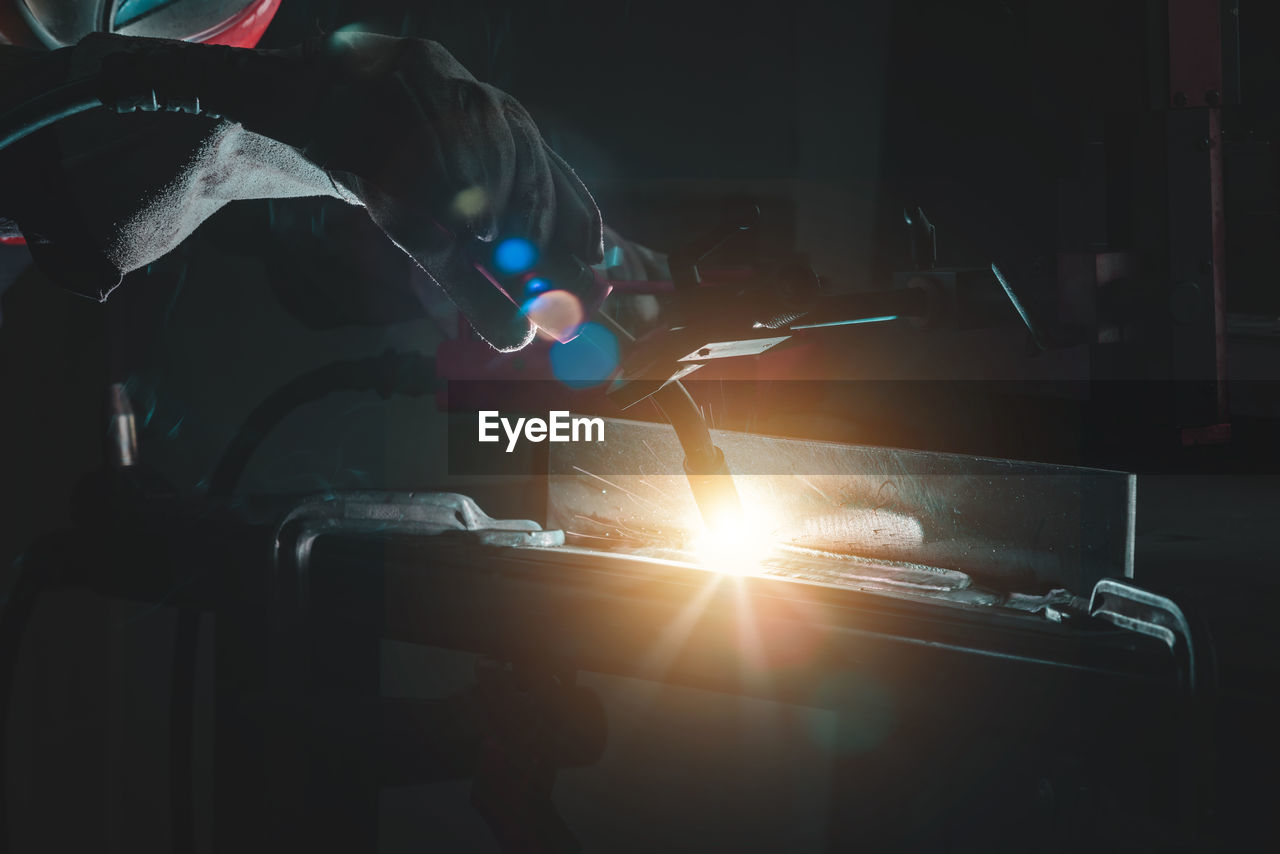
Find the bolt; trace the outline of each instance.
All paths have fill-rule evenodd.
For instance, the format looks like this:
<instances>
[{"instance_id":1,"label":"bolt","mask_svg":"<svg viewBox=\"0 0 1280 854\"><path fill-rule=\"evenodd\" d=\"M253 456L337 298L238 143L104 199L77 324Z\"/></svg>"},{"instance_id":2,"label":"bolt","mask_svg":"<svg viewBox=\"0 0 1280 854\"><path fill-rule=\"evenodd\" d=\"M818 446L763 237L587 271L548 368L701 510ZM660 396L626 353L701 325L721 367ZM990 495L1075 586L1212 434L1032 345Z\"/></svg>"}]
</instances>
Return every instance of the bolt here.
<instances>
[{"instance_id":1,"label":"bolt","mask_svg":"<svg viewBox=\"0 0 1280 854\"><path fill-rule=\"evenodd\" d=\"M1216 90L1209 90L1205 95L1205 102L1211 107L1218 107L1221 102L1221 98L1220 93Z\"/></svg>"},{"instance_id":2,"label":"bolt","mask_svg":"<svg viewBox=\"0 0 1280 854\"><path fill-rule=\"evenodd\" d=\"M1204 152L1206 152L1210 150L1212 146L1211 138L1205 137L1198 142L1196 146L1197 150Z\"/></svg>"},{"instance_id":3,"label":"bolt","mask_svg":"<svg viewBox=\"0 0 1280 854\"><path fill-rule=\"evenodd\" d=\"M1185 93L1179 91L1173 94L1173 102L1175 106L1180 107L1186 106L1187 100Z\"/></svg>"}]
</instances>

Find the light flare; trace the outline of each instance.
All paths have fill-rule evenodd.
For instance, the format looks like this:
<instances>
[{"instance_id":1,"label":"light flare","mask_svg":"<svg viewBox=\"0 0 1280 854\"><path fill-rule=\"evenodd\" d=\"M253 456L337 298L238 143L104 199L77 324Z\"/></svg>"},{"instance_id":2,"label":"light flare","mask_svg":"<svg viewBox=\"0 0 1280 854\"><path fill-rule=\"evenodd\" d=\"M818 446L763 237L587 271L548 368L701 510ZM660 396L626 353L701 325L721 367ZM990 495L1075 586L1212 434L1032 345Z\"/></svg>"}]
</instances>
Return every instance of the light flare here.
<instances>
[{"instance_id":1,"label":"light flare","mask_svg":"<svg viewBox=\"0 0 1280 854\"><path fill-rule=\"evenodd\" d=\"M547 290L545 288L524 303L522 307L524 313L537 327L539 336L544 340L551 340L566 343L574 339L578 334L583 324L584 312L581 302L575 295L563 290Z\"/></svg>"},{"instance_id":2,"label":"light flare","mask_svg":"<svg viewBox=\"0 0 1280 854\"><path fill-rule=\"evenodd\" d=\"M724 575L737 576L757 575L765 562L777 550L779 543L767 515L762 511L752 512L744 508L741 513L726 512L717 516L709 523L702 525L700 532L688 543L699 564L707 569Z\"/></svg>"},{"instance_id":3,"label":"light flare","mask_svg":"<svg viewBox=\"0 0 1280 854\"><path fill-rule=\"evenodd\" d=\"M479 217L488 210L488 195L481 186L472 186L461 191L454 197L452 205L453 211L466 221L471 221Z\"/></svg>"}]
</instances>

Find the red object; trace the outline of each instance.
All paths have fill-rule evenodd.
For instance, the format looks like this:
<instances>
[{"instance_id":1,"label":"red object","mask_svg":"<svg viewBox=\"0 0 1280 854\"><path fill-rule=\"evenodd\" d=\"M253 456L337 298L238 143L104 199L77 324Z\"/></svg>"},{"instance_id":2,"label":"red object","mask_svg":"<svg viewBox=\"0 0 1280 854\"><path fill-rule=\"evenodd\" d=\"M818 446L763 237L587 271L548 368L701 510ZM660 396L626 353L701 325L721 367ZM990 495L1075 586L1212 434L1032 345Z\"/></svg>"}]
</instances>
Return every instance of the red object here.
<instances>
[{"instance_id":1,"label":"red object","mask_svg":"<svg viewBox=\"0 0 1280 854\"><path fill-rule=\"evenodd\" d=\"M243 9L226 20L200 33L191 36L187 40L200 43L213 44L241 48L252 48L258 43L278 10L281 0L254 0ZM0 237L0 245L15 246L27 245L23 236Z\"/></svg>"},{"instance_id":2,"label":"red object","mask_svg":"<svg viewBox=\"0 0 1280 854\"><path fill-rule=\"evenodd\" d=\"M255 0L238 13L225 21L203 32L190 37L190 41L244 48L254 47L259 41L279 8L280 0Z\"/></svg>"},{"instance_id":3,"label":"red object","mask_svg":"<svg viewBox=\"0 0 1280 854\"><path fill-rule=\"evenodd\" d=\"M1217 107L1221 97L1222 79L1219 0L1168 0L1170 104L1175 107Z\"/></svg>"}]
</instances>

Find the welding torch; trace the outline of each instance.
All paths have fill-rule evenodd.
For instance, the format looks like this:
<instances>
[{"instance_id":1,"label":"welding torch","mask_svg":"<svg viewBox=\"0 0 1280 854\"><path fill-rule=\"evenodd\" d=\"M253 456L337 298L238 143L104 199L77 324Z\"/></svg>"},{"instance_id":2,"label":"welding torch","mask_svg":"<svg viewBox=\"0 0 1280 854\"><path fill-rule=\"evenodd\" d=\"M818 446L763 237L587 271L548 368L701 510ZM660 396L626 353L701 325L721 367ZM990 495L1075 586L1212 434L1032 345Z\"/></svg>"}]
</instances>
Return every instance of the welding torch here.
<instances>
[{"instance_id":1,"label":"welding torch","mask_svg":"<svg viewBox=\"0 0 1280 854\"><path fill-rule=\"evenodd\" d=\"M742 518L742 505L722 450L715 445L702 412L683 384L675 378L653 391L650 398L675 431L684 452L683 468L697 506L708 528L715 530ZM530 259L529 264L506 270L483 245L473 242L472 251L478 266L513 303L529 298L525 305L535 304L538 293L562 291L573 295L583 317L591 317L610 330L628 350L634 347L635 337L599 307L611 288L601 285L594 270L575 259L561 257ZM532 308L527 314L548 334L562 342L571 341L581 325L573 322L567 326L548 325Z\"/></svg>"},{"instance_id":2,"label":"welding torch","mask_svg":"<svg viewBox=\"0 0 1280 854\"><path fill-rule=\"evenodd\" d=\"M722 450L714 444L703 414L684 385L676 379L663 385L651 395L651 399L675 431L685 455L683 467L696 503L707 527L713 530L742 517L742 505ZM623 342L634 344L635 338L611 317L601 311L596 318Z\"/></svg>"},{"instance_id":3,"label":"welding torch","mask_svg":"<svg viewBox=\"0 0 1280 854\"><path fill-rule=\"evenodd\" d=\"M717 359L759 355L802 331L911 318L926 322L942 313L945 297L925 279L901 289L836 295L822 294L819 279L808 264L794 258L764 276L722 283L706 282L700 264L737 234L755 228L760 216L758 206L727 204L720 225L669 255L670 283L640 282L631 292L650 293L663 290L664 283L675 298L669 308L668 324L638 341L603 311L597 319L629 346L606 396L625 409L647 398L652 400L676 431L685 454L684 469L703 519L710 530L722 529L743 517L742 505L722 451L714 445L703 414L679 380Z\"/></svg>"}]
</instances>

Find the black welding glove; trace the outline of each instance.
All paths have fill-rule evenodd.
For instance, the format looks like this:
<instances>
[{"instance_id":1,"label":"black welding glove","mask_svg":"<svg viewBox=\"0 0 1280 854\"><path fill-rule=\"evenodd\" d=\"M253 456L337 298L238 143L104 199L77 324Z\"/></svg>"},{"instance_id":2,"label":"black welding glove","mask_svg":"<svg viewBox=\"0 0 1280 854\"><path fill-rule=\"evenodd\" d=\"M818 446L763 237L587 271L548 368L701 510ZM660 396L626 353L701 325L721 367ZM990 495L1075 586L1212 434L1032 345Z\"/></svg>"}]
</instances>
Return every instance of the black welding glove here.
<instances>
[{"instance_id":1,"label":"black welding glove","mask_svg":"<svg viewBox=\"0 0 1280 854\"><path fill-rule=\"evenodd\" d=\"M337 34L293 51L251 51L95 33L74 48L71 76L103 71L103 99L121 109L152 103L207 115L115 116L99 111L65 122L58 134L65 189L75 197L64 218L45 201L34 230L33 254L69 286L102 299L125 272L140 268L169 251L228 200L328 195L362 206L395 244L408 253L444 290L482 336L500 350L526 345L535 330L511 294L483 271L487 246L511 236L536 243L544 256L592 264L602 259L601 217L592 197L570 168L546 146L529 114L511 96L475 80L443 47L431 42L362 34ZM65 255L101 255L71 265ZM23 210L2 211L24 227Z\"/></svg>"},{"instance_id":2,"label":"black welding glove","mask_svg":"<svg viewBox=\"0 0 1280 854\"><path fill-rule=\"evenodd\" d=\"M517 101L494 87L476 81L442 46L431 42L355 34L327 38L314 58L336 82L324 100L325 111L340 124L316 128L303 153L329 170L337 183L364 203L374 221L439 282L481 335L501 350L522 346L532 338L531 327L516 305L522 296L498 285L476 266L487 262L485 246L512 236L530 240L548 257L594 264L603 258L601 217L592 197L567 164L544 143L531 117ZM578 294L591 309L604 293Z\"/></svg>"}]
</instances>

